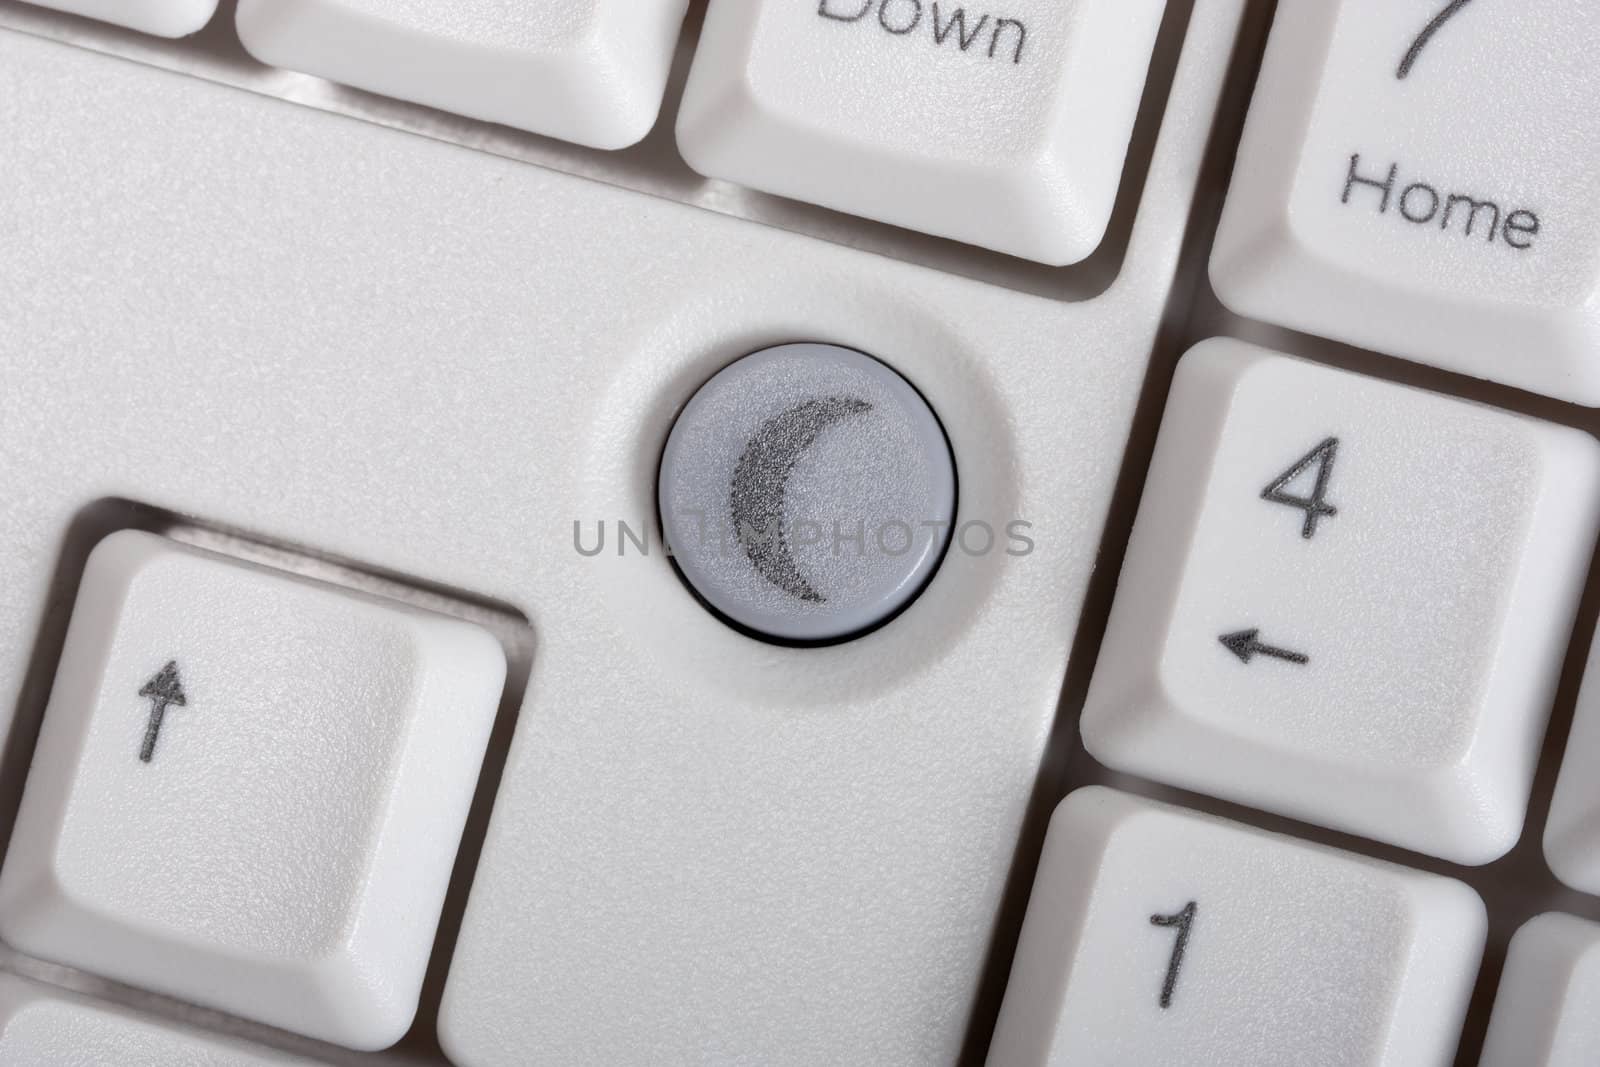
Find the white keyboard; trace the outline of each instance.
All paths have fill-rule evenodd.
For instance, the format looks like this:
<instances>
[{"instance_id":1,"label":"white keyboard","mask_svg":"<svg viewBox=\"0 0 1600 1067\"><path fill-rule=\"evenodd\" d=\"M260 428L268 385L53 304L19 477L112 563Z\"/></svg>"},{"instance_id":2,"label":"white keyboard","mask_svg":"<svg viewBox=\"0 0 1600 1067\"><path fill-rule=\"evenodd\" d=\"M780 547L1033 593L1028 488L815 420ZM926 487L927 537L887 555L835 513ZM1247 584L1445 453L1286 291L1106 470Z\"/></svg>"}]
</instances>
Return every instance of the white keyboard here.
<instances>
[{"instance_id":1,"label":"white keyboard","mask_svg":"<svg viewBox=\"0 0 1600 1067\"><path fill-rule=\"evenodd\" d=\"M735 1065L1074 1067L1581 1067L1600 1049L1600 691L1592 568L1600 526L1598 323L1600 12L1559 0L1013 0L1001 6L937 0L0 0L0 820L0 1067Z\"/></svg>"}]
</instances>

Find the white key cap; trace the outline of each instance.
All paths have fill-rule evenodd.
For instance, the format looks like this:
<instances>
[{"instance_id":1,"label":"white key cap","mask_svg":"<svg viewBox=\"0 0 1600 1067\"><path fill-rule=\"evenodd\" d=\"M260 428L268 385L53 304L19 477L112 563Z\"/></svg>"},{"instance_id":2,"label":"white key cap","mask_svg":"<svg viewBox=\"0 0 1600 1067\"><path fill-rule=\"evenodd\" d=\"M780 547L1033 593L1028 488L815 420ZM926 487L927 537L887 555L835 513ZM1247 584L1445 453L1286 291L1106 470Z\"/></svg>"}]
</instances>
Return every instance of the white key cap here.
<instances>
[{"instance_id":1,"label":"white key cap","mask_svg":"<svg viewBox=\"0 0 1600 1067\"><path fill-rule=\"evenodd\" d=\"M698 172L773 193L1050 264L1076 263L1096 249L1108 225L1165 0L1009 0L1003 7L957 0L712 0L680 114L677 135L684 157Z\"/></svg>"},{"instance_id":2,"label":"white key cap","mask_svg":"<svg viewBox=\"0 0 1600 1067\"><path fill-rule=\"evenodd\" d=\"M1600 404L1600 242L1600 127L1591 116L1600 89L1600 5L1562 0L1456 3L1436 0L1282 0L1276 19L1210 268L1217 292L1232 309L1253 317L1587 404Z\"/></svg>"},{"instance_id":3,"label":"white key cap","mask_svg":"<svg viewBox=\"0 0 1600 1067\"><path fill-rule=\"evenodd\" d=\"M248 52L264 63L316 75L358 88L596 148L619 149L640 141L656 122L688 0L238 0L237 31Z\"/></svg>"},{"instance_id":4,"label":"white key cap","mask_svg":"<svg viewBox=\"0 0 1600 1067\"><path fill-rule=\"evenodd\" d=\"M102 541L87 563L0 883L0 936L25 952L332 1042L369 1050L394 1043L411 1023L447 882L505 674L501 646L476 625L378 602L132 531Z\"/></svg>"},{"instance_id":5,"label":"white key cap","mask_svg":"<svg viewBox=\"0 0 1600 1067\"><path fill-rule=\"evenodd\" d=\"M1451 1063L1480 960L1487 925L1483 904L1472 890L1457 881L1371 860L1095 787L1069 795L1053 816L988 1060L991 1067L1254 1067L1426 1067Z\"/></svg>"},{"instance_id":6,"label":"white key cap","mask_svg":"<svg viewBox=\"0 0 1600 1067\"><path fill-rule=\"evenodd\" d=\"M164 1020L157 1020L12 976L0 974L0 1063L20 1067L318 1067L313 1061L247 1045Z\"/></svg>"},{"instance_id":7,"label":"white key cap","mask_svg":"<svg viewBox=\"0 0 1600 1067\"><path fill-rule=\"evenodd\" d=\"M1600 1054L1600 925L1560 913L1546 913L1527 922L1511 940L1479 1067L1594 1067Z\"/></svg>"},{"instance_id":8,"label":"white key cap","mask_svg":"<svg viewBox=\"0 0 1600 1067\"><path fill-rule=\"evenodd\" d=\"M1551 869L1565 884L1584 892L1600 896L1600 638L1591 647L1570 735L1567 742L1543 838L1544 853Z\"/></svg>"},{"instance_id":9,"label":"white key cap","mask_svg":"<svg viewBox=\"0 0 1600 1067\"><path fill-rule=\"evenodd\" d=\"M218 0L27 0L34 4L123 26L149 34L172 38L182 37L197 32L209 22L218 5Z\"/></svg>"},{"instance_id":10,"label":"white key cap","mask_svg":"<svg viewBox=\"0 0 1600 1067\"><path fill-rule=\"evenodd\" d=\"M1600 447L1585 433L1295 360L1233 341L1212 341L1185 356L1177 373L1081 728L1090 752L1114 767L1465 863L1484 863L1504 853L1519 837L1549 709L1600 518Z\"/></svg>"}]
</instances>

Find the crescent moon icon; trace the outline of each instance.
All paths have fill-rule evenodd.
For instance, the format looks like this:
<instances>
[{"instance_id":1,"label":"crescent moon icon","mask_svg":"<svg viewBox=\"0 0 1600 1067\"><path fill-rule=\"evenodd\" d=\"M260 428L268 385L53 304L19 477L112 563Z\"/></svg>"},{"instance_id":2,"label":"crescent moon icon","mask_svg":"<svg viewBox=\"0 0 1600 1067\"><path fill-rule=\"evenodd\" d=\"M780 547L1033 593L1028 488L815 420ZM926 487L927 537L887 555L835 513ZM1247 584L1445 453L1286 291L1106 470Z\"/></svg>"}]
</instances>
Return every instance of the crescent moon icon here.
<instances>
[{"instance_id":1,"label":"crescent moon icon","mask_svg":"<svg viewBox=\"0 0 1600 1067\"><path fill-rule=\"evenodd\" d=\"M832 396L804 401L767 420L751 438L740 457L731 481L730 508L733 527L751 564L767 581L798 599L818 604L827 598L813 587L794 560L783 523L788 482L803 455L829 427L872 410L872 404L852 396Z\"/></svg>"}]
</instances>

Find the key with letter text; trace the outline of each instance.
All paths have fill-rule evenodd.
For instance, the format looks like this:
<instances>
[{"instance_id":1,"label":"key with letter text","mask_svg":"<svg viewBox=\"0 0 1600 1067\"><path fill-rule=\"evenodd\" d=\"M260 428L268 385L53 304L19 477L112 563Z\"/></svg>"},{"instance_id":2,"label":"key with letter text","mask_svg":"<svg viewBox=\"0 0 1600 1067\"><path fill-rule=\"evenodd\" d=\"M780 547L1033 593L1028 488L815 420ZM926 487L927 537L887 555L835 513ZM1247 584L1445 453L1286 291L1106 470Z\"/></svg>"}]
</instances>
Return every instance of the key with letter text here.
<instances>
[{"instance_id":1,"label":"key with letter text","mask_svg":"<svg viewBox=\"0 0 1600 1067\"><path fill-rule=\"evenodd\" d=\"M1095 249L1107 227L1164 4L1155 0L882 0L716 0L711 5L678 123L678 141L687 161L701 174L1058 266L1082 260Z\"/></svg>"},{"instance_id":2,"label":"key with letter text","mask_svg":"<svg viewBox=\"0 0 1600 1067\"><path fill-rule=\"evenodd\" d=\"M1559 0L1398 2L1394 0L1283 0L1278 11L1210 267L1219 296L1242 314L1589 405L1600 405L1600 234L1600 126L1592 117L1600 85L1600 5Z\"/></svg>"}]
</instances>

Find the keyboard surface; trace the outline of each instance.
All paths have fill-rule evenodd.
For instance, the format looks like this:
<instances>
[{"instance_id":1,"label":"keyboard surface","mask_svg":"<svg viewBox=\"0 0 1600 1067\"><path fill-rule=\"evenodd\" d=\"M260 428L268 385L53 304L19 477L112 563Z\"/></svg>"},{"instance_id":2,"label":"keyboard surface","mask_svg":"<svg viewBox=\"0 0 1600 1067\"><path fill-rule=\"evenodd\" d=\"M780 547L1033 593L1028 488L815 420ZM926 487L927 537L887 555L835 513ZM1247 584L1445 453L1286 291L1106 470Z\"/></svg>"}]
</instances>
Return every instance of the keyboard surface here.
<instances>
[{"instance_id":1,"label":"keyboard surface","mask_svg":"<svg viewBox=\"0 0 1600 1067\"><path fill-rule=\"evenodd\" d=\"M1556 4L1230 0L982 6L887 0L410 1L0 2L0 479L10 505L0 523L0 838L0 1064L807 1064L1475 1064L1584 1062L1600 907L1591 744L1600 716L1588 659L1600 483L1583 343L1600 246L1581 194L1597 152L1585 109L1600 87L1577 60L1600 20ZM1457 156L1442 126L1522 108L1542 116L1540 162L1513 173L1499 145ZM1525 33L1545 42L1560 91L1474 59ZM730 508L736 539L672 557L699 507ZM742 527L801 510L824 521L751 542ZM1526 328L1527 358L1507 358L1504 331Z\"/></svg>"}]
</instances>

